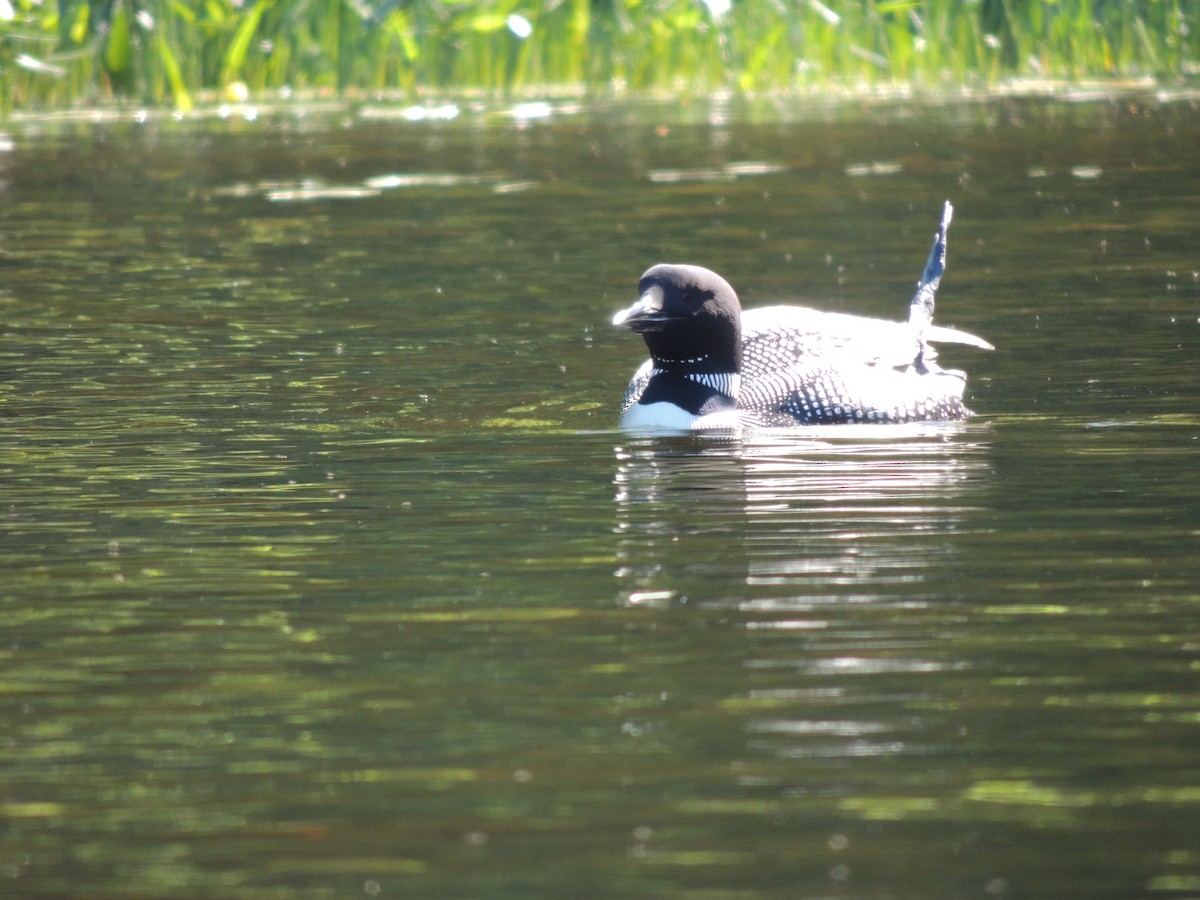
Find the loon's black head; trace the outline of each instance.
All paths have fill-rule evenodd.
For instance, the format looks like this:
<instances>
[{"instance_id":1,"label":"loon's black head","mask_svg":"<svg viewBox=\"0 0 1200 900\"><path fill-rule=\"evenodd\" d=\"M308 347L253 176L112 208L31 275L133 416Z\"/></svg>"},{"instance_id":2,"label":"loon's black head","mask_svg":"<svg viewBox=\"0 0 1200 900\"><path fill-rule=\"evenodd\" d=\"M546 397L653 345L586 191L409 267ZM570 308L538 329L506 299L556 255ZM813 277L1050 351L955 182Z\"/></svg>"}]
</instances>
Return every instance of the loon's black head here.
<instances>
[{"instance_id":1,"label":"loon's black head","mask_svg":"<svg viewBox=\"0 0 1200 900\"><path fill-rule=\"evenodd\" d=\"M715 272L695 265L658 264L646 271L639 281L639 299L632 306L614 316L613 325L642 334L657 370L698 373L739 373L742 366L740 304L733 288Z\"/></svg>"}]
</instances>

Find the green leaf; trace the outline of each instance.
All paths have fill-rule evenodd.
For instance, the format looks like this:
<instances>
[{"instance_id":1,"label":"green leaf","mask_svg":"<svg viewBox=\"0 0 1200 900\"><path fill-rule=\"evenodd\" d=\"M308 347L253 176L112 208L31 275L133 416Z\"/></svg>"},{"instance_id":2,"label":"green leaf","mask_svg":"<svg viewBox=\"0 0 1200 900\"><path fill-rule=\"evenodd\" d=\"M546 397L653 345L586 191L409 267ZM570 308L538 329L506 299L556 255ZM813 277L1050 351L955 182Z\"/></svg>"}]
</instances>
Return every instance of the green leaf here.
<instances>
[{"instance_id":1,"label":"green leaf","mask_svg":"<svg viewBox=\"0 0 1200 900\"><path fill-rule=\"evenodd\" d=\"M131 51L130 18L128 8L124 2L117 2L114 8L112 17L109 24L109 32L104 51L104 64L107 70L114 75L123 75L129 71L132 56Z\"/></svg>"},{"instance_id":2,"label":"green leaf","mask_svg":"<svg viewBox=\"0 0 1200 900\"><path fill-rule=\"evenodd\" d=\"M84 3L75 8L74 16L70 21L67 32L70 39L74 44L83 44L88 35L90 12L90 4Z\"/></svg>"},{"instance_id":3,"label":"green leaf","mask_svg":"<svg viewBox=\"0 0 1200 900\"><path fill-rule=\"evenodd\" d=\"M171 12L176 16L190 25L195 23L196 19L196 13L188 6L181 2L176 2L171 4Z\"/></svg>"},{"instance_id":4,"label":"green leaf","mask_svg":"<svg viewBox=\"0 0 1200 900\"><path fill-rule=\"evenodd\" d=\"M505 27L506 17L502 12L484 12L476 15L470 19L470 28L477 32L488 33L499 31Z\"/></svg>"},{"instance_id":5,"label":"green leaf","mask_svg":"<svg viewBox=\"0 0 1200 900\"><path fill-rule=\"evenodd\" d=\"M223 84L231 82L236 78L244 63L247 54L264 13L271 4L271 0L259 0L251 10L241 21L225 54L222 70L221 80Z\"/></svg>"},{"instance_id":6,"label":"green leaf","mask_svg":"<svg viewBox=\"0 0 1200 900\"><path fill-rule=\"evenodd\" d=\"M164 35L160 32L156 40L159 56L172 91L172 95L177 109L186 112L192 108L193 102L182 75L178 61Z\"/></svg>"}]
</instances>

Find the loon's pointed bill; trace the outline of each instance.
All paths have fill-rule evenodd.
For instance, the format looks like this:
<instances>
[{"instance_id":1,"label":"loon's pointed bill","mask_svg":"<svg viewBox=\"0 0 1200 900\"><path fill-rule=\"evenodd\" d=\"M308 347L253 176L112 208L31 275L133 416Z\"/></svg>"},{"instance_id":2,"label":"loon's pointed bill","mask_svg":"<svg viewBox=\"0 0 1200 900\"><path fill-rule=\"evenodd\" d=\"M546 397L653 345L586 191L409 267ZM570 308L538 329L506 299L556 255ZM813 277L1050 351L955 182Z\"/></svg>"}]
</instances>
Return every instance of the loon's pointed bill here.
<instances>
[{"instance_id":1,"label":"loon's pointed bill","mask_svg":"<svg viewBox=\"0 0 1200 900\"><path fill-rule=\"evenodd\" d=\"M630 307L615 314L611 325L638 333L661 329L671 320L671 316L663 311L663 295L661 290L652 288L644 293Z\"/></svg>"},{"instance_id":2,"label":"loon's pointed bill","mask_svg":"<svg viewBox=\"0 0 1200 900\"><path fill-rule=\"evenodd\" d=\"M962 401L966 380L964 372L939 368L931 343L956 343L992 350L986 339L932 323L934 296L945 268L946 236L953 209L947 203L906 322L895 322L792 306L767 307L743 312L734 289L719 274L698 266L661 264L648 269L639 282L639 300L613 317L612 325L642 334L651 357L637 370L626 391L621 414L622 427L639 431L680 431L749 426L769 427L860 422L886 423L959 420L972 415Z\"/></svg>"}]
</instances>

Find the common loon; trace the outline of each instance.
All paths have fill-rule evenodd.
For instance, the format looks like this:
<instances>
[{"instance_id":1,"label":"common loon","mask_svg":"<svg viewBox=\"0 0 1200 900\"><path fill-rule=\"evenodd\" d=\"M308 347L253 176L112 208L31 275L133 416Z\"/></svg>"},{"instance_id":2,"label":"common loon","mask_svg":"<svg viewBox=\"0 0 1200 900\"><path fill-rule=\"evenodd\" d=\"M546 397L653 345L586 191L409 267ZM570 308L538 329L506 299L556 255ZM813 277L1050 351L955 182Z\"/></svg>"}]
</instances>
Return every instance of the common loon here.
<instances>
[{"instance_id":1,"label":"common loon","mask_svg":"<svg viewBox=\"0 0 1200 900\"><path fill-rule=\"evenodd\" d=\"M791 306L778 306L742 311L735 290L717 273L695 265L660 264L648 269L639 282L639 300L614 316L611 324L643 335L651 356L635 373L625 393L620 422L623 428L638 431L670 431L847 423L893 423L958 420L971 416L962 399L967 376L961 371L940 369L930 342L960 343L991 350L993 346L978 336L932 324L935 294L945 267L946 238L953 207L947 202L905 323Z\"/></svg>"}]
</instances>

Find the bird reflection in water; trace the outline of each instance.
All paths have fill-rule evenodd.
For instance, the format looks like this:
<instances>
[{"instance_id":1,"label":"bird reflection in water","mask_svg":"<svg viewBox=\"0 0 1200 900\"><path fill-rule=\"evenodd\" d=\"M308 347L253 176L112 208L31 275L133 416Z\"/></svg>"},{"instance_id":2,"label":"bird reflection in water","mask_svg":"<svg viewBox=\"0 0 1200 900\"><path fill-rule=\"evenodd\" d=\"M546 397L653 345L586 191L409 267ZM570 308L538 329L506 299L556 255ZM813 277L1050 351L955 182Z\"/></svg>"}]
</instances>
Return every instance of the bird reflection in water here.
<instances>
[{"instance_id":1,"label":"bird reflection in water","mask_svg":"<svg viewBox=\"0 0 1200 900\"><path fill-rule=\"evenodd\" d=\"M632 606L701 602L750 610L795 610L816 604L914 596L915 586L929 580L931 567L955 555L952 537L979 505L979 493L988 482L987 427L982 425L921 423L916 425L854 426L766 432L726 438L682 436L633 440L617 448L616 495L620 599Z\"/></svg>"}]
</instances>

